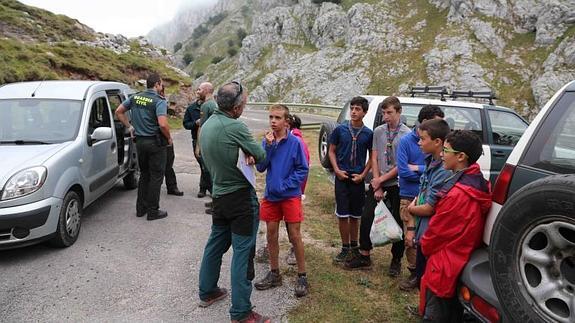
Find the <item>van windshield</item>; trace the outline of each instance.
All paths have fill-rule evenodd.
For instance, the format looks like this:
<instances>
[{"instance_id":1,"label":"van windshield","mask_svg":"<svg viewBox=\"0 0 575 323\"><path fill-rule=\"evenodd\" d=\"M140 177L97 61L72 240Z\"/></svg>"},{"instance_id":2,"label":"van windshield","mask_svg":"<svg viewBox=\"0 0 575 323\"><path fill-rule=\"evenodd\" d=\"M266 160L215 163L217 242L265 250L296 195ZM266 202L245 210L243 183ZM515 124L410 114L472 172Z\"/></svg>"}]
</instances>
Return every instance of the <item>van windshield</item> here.
<instances>
[{"instance_id":1,"label":"van windshield","mask_svg":"<svg viewBox=\"0 0 575 323\"><path fill-rule=\"evenodd\" d=\"M83 106L82 101L72 100L44 99L6 99L0 101L0 143L7 144L24 144L28 143L33 144L44 143L49 144L70 141L76 138L80 124Z\"/></svg>"}]
</instances>

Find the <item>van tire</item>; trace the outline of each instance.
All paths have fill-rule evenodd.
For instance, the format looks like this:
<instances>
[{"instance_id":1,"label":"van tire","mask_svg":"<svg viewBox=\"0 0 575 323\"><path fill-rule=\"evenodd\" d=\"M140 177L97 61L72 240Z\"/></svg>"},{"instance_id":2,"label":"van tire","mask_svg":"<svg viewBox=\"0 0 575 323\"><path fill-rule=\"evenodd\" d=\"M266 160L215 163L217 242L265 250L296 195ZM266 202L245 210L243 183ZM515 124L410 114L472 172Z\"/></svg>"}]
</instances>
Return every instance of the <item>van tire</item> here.
<instances>
[{"instance_id":1,"label":"van tire","mask_svg":"<svg viewBox=\"0 0 575 323\"><path fill-rule=\"evenodd\" d=\"M75 243L79 235L81 226L81 221L83 214L83 203L78 194L74 191L69 191L64 197L62 205L60 209L57 230L54 237L48 242L53 246L61 248L69 247Z\"/></svg>"},{"instance_id":2,"label":"van tire","mask_svg":"<svg viewBox=\"0 0 575 323\"><path fill-rule=\"evenodd\" d=\"M489 258L491 275L497 296L509 321L514 322L572 322L575 318L575 309L569 297L575 297L575 196L575 175L551 176L535 181L519 190L505 203L494 224L491 236ZM548 294L543 293L545 287L554 284L563 287L553 290Z\"/></svg>"},{"instance_id":3,"label":"van tire","mask_svg":"<svg viewBox=\"0 0 575 323\"><path fill-rule=\"evenodd\" d=\"M325 168L332 169L331 162L329 158L329 138L331 134L338 125L337 123L333 122L323 122L320 129L318 143L318 154L320 161L321 165Z\"/></svg>"}]
</instances>

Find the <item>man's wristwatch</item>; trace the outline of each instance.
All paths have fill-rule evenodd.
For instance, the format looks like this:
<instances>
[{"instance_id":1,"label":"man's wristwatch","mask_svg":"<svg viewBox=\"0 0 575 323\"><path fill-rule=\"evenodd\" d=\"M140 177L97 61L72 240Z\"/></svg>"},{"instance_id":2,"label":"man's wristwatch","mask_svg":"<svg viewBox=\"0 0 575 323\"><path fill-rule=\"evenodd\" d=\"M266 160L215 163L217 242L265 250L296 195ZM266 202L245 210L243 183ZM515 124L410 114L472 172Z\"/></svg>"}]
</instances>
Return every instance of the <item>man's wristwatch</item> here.
<instances>
[{"instance_id":1,"label":"man's wristwatch","mask_svg":"<svg viewBox=\"0 0 575 323\"><path fill-rule=\"evenodd\" d=\"M409 226L405 228L407 229L405 230L410 231L415 231L416 228L412 226Z\"/></svg>"}]
</instances>

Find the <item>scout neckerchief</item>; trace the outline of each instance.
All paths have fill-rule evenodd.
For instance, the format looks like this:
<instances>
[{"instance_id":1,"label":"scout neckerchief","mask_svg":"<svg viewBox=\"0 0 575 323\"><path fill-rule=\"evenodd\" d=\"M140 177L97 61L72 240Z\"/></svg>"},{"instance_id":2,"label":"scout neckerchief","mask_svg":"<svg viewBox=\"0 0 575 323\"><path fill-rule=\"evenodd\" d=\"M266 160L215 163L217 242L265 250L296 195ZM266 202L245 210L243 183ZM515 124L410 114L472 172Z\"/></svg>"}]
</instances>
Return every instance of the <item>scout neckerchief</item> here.
<instances>
[{"instance_id":1,"label":"scout neckerchief","mask_svg":"<svg viewBox=\"0 0 575 323\"><path fill-rule=\"evenodd\" d=\"M355 134L353 128L350 121L348 124L348 128L351 136L352 138L352 144L350 157L350 161L351 167L355 167L356 166L357 152L357 140L364 127L363 123L361 127Z\"/></svg>"},{"instance_id":2,"label":"scout neckerchief","mask_svg":"<svg viewBox=\"0 0 575 323\"><path fill-rule=\"evenodd\" d=\"M385 150L385 152L387 163L387 167L390 167L392 164L392 158L391 158L393 153L392 150L393 142L397 136L400 130L402 124L403 123L399 122L395 130L392 132L388 123L387 128L387 133L386 131L387 138L387 142Z\"/></svg>"}]
</instances>

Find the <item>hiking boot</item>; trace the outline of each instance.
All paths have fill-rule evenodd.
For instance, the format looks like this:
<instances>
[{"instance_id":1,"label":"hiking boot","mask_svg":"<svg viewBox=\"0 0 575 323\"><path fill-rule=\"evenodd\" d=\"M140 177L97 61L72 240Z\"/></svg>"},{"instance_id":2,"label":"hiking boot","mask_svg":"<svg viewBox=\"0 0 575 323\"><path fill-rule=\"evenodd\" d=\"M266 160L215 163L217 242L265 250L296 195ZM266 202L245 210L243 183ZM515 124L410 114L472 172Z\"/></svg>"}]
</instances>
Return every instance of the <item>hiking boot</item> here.
<instances>
[{"instance_id":1,"label":"hiking boot","mask_svg":"<svg viewBox=\"0 0 575 323\"><path fill-rule=\"evenodd\" d=\"M289 265L296 265L297 263L297 261L295 255L295 251L293 247L294 246L291 246L289 251L286 257L286 263Z\"/></svg>"},{"instance_id":2,"label":"hiking boot","mask_svg":"<svg viewBox=\"0 0 575 323\"><path fill-rule=\"evenodd\" d=\"M309 291L309 285L307 281L307 277L305 276L299 276L297 279L295 287L295 296L298 297L302 297L307 295Z\"/></svg>"},{"instance_id":3,"label":"hiking boot","mask_svg":"<svg viewBox=\"0 0 575 323\"><path fill-rule=\"evenodd\" d=\"M400 275L401 271L401 259L399 259L393 258L390 264L388 272L388 276L392 277L396 277Z\"/></svg>"},{"instance_id":4,"label":"hiking boot","mask_svg":"<svg viewBox=\"0 0 575 323\"><path fill-rule=\"evenodd\" d=\"M155 210L153 211L149 211L147 216L147 220L150 221L151 221L164 218L168 216L168 214L166 211L160 210Z\"/></svg>"},{"instance_id":5,"label":"hiking boot","mask_svg":"<svg viewBox=\"0 0 575 323\"><path fill-rule=\"evenodd\" d=\"M169 195L182 196L184 195L184 192L181 191L177 188L173 189L167 190L167 194Z\"/></svg>"},{"instance_id":6,"label":"hiking boot","mask_svg":"<svg viewBox=\"0 0 575 323\"><path fill-rule=\"evenodd\" d=\"M346 261L347 262L348 262L357 257L360 257L361 255L360 250L359 252L359 247L352 247L351 250L351 252Z\"/></svg>"},{"instance_id":7,"label":"hiking boot","mask_svg":"<svg viewBox=\"0 0 575 323\"><path fill-rule=\"evenodd\" d=\"M417 277L413 272L408 278L402 281L399 285L399 289L403 291L411 291L419 287L419 281Z\"/></svg>"},{"instance_id":8,"label":"hiking boot","mask_svg":"<svg viewBox=\"0 0 575 323\"><path fill-rule=\"evenodd\" d=\"M252 310L248 315L247 317L241 320L233 320L230 322L235 323L271 323L271 319L269 317L263 316L259 314Z\"/></svg>"},{"instance_id":9,"label":"hiking boot","mask_svg":"<svg viewBox=\"0 0 575 323\"><path fill-rule=\"evenodd\" d=\"M370 257L368 256L358 255L360 256L356 256L349 261L344 264L344 269L349 270L371 270L372 268L372 263Z\"/></svg>"},{"instance_id":10,"label":"hiking boot","mask_svg":"<svg viewBox=\"0 0 575 323\"><path fill-rule=\"evenodd\" d=\"M266 246L260 247L256 252L255 257L255 261L259 263L268 263L269 261L269 251L266 244Z\"/></svg>"},{"instance_id":11,"label":"hiking boot","mask_svg":"<svg viewBox=\"0 0 575 323\"><path fill-rule=\"evenodd\" d=\"M201 299L199 305L200 307L204 308L208 307L216 302L225 298L228 294L227 289L218 287L217 286L216 290L209 295L205 299Z\"/></svg>"},{"instance_id":12,"label":"hiking boot","mask_svg":"<svg viewBox=\"0 0 575 323\"><path fill-rule=\"evenodd\" d=\"M344 263L351 257L352 253L351 249L349 248L342 248L339 254L336 255L333 259L334 264L342 264Z\"/></svg>"},{"instance_id":13,"label":"hiking boot","mask_svg":"<svg viewBox=\"0 0 575 323\"><path fill-rule=\"evenodd\" d=\"M263 279L259 281L254 284L255 288L259 290L266 290L271 288L274 287L282 286L282 278L281 274L272 272L273 271L269 271Z\"/></svg>"}]
</instances>

